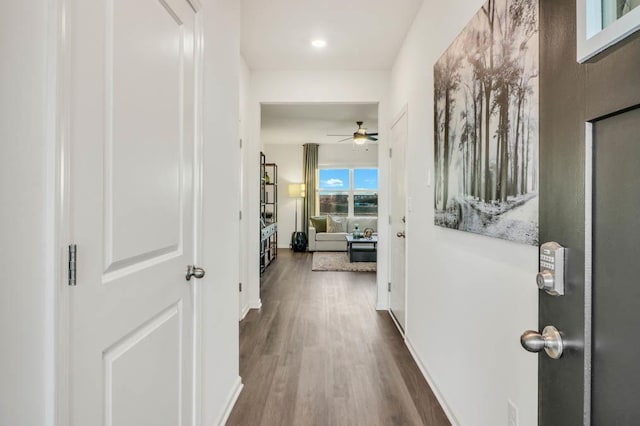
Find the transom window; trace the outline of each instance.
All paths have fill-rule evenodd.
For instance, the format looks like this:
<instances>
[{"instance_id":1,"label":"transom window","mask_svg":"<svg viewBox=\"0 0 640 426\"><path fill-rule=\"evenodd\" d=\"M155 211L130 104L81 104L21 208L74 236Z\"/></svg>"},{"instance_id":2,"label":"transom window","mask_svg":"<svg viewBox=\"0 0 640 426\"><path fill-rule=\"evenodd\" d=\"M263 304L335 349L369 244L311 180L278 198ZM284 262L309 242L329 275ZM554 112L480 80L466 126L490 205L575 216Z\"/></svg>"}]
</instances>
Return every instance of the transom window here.
<instances>
[{"instance_id":1,"label":"transom window","mask_svg":"<svg viewBox=\"0 0 640 426\"><path fill-rule=\"evenodd\" d=\"M319 214L324 215L328 214L342 216L377 216L378 212L378 168L319 168L318 191Z\"/></svg>"}]
</instances>

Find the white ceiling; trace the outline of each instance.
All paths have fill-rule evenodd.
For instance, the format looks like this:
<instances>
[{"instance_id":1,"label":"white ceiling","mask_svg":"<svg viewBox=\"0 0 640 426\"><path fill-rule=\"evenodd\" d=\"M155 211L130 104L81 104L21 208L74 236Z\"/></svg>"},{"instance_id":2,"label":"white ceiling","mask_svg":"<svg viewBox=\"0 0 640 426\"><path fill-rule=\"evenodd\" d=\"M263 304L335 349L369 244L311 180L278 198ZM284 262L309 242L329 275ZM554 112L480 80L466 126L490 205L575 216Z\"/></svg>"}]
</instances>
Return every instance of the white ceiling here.
<instances>
[{"instance_id":1,"label":"white ceiling","mask_svg":"<svg viewBox=\"0 0 640 426\"><path fill-rule=\"evenodd\" d=\"M243 0L241 50L251 69L324 70L389 70L423 0L322 0L318 1L300 0ZM323 49L315 49L310 45L311 39L322 38L329 44Z\"/></svg>"},{"instance_id":2,"label":"white ceiling","mask_svg":"<svg viewBox=\"0 0 640 426\"><path fill-rule=\"evenodd\" d=\"M269 144L337 143L348 136L326 136L330 134L352 135L357 128L356 121L364 121L364 126L368 132L377 132L378 126L378 104L262 104L261 109L261 139L263 143ZM341 142L348 145L350 142Z\"/></svg>"}]
</instances>

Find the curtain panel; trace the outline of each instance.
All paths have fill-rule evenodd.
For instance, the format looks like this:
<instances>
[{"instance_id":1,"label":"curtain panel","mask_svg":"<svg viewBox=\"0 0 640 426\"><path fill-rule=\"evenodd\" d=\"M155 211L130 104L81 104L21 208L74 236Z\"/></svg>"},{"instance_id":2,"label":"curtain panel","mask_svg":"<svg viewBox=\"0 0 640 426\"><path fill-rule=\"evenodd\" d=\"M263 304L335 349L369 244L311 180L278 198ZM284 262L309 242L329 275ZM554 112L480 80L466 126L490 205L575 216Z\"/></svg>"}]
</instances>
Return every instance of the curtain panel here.
<instances>
[{"instance_id":1,"label":"curtain panel","mask_svg":"<svg viewBox=\"0 0 640 426\"><path fill-rule=\"evenodd\" d=\"M306 188L306 192L304 200L302 224L304 232L308 237L309 223L309 217L316 215L316 194L318 170L318 149L319 145L314 143L303 144L303 165L304 181Z\"/></svg>"}]
</instances>

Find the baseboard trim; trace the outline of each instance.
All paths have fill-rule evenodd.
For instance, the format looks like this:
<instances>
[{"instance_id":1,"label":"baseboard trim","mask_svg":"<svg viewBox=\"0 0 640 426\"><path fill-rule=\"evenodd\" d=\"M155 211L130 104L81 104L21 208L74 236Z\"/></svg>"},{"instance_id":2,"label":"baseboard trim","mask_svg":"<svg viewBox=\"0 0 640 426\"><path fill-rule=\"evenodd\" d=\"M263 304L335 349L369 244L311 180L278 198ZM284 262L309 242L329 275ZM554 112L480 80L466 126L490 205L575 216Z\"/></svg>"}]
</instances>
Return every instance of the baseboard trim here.
<instances>
[{"instance_id":1,"label":"baseboard trim","mask_svg":"<svg viewBox=\"0 0 640 426\"><path fill-rule=\"evenodd\" d=\"M260 299L256 302L253 302L248 305L248 309L261 309L262 305L262 303Z\"/></svg>"},{"instance_id":2,"label":"baseboard trim","mask_svg":"<svg viewBox=\"0 0 640 426\"><path fill-rule=\"evenodd\" d=\"M436 398L440 404L443 409L445 414L450 422L454 426L459 426L459 423L447 403L434 381L413 347L409 339L405 335L405 344L421 372L431 388Z\"/></svg>"},{"instance_id":3,"label":"baseboard trim","mask_svg":"<svg viewBox=\"0 0 640 426\"><path fill-rule=\"evenodd\" d=\"M227 400L223 414L218 423L215 423L220 426L225 424L229 418L232 411L239 397L244 386L242 380L239 375Z\"/></svg>"},{"instance_id":4,"label":"baseboard trim","mask_svg":"<svg viewBox=\"0 0 640 426\"><path fill-rule=\"evenodd\" d=\"M391 318L399 332L405 341L406 343L406 337L405 333L403 329L400 325L394 313L389 309L388 312Z\"/></svg>"},{"instance_id":5,"label":"baseboard trim","mask_svg":"<svg viewBox=\"0 0 640 426\"><path fill-rule=\"evenodd\" d=\"M240 320L240 321L244 320L250 309L249 305L246 305L243 309L241 313Z\"/></svg>"}]
</instances>

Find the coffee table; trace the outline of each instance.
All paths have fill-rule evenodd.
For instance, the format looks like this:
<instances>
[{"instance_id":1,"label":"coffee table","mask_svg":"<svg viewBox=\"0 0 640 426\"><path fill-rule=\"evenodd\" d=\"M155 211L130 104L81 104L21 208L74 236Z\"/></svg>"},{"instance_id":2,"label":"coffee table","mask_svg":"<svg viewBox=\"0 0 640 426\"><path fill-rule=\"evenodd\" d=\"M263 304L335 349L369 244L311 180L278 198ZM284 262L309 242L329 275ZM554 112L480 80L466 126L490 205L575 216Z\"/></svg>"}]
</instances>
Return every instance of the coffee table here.
<instances>
[{"instance_id":1,"label":"coffee table","mask_svg":"<svg viewBox=\"0 0 640 426\"><path fill-rule=\"evenodd\" d=\"M354 239L352 234L347 234L346 236L348 253L350 262L376 262L377 258L377 244L378 240L376 235L369 238L360 238Z\"/></svg>"}]
</instances>

